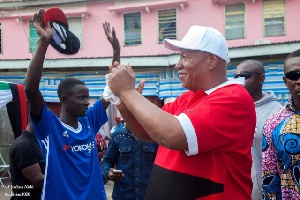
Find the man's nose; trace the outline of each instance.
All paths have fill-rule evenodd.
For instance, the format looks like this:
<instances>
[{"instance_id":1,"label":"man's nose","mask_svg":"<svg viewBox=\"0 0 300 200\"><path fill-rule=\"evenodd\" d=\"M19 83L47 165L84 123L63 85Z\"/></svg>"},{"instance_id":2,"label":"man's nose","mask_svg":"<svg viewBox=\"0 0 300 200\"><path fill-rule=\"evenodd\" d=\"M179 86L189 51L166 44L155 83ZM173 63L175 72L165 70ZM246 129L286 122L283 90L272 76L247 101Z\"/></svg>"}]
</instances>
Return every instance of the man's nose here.
<instances>
[{"instance_id":1,"label":"man's nose","mask_svg":"<svg viewBox=\"0 0 300 200\"><path fill-rule=\"evenodd\" d=\"M175 69L178 70L182 68L182 64L181 59L180 59L175 66Z\"/></svg>"},{"instance_id":2,"label":"man's nose","mask_svg":"<svg viewBox=\"0 0 300 200\"><path fill-rule=\"evenodd\" d=\"M84 100L84 104L88 106L90 105L89 98L85 98Z\"/></svg>"}]
</instances>

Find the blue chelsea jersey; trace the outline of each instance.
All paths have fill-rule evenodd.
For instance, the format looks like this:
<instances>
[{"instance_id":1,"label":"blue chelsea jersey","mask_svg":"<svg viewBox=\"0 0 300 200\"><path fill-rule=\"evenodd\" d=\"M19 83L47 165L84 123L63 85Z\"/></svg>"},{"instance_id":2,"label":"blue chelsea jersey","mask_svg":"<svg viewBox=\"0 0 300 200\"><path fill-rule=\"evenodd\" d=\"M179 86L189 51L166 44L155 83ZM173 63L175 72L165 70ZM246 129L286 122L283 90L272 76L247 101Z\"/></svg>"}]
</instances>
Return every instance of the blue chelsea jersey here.
<instances>
[{"instance_id":1,"label":"blue chelsea jersey","mask_svg":"<svg viewBox=\"0 0 300 200\"><path fill-rule=\"evenodd\" d=\"M99 160L97 154L97 149L95 140L95 136L100 127L107 121L107 117L106 113L103 109L102 102L98 100L93 107L89 108L84 117L79 118L78 126L77 130L60 121L59 118L46 108L45 104L43 108L41 121L36 124L32 119L34 130L41 146L45 160L45 176L43 189L41 199L47 199L51 200L56 199L100 200L106 200L106 196L104 188L103 179L101 173Z\"/></svg>"}]
</instances>

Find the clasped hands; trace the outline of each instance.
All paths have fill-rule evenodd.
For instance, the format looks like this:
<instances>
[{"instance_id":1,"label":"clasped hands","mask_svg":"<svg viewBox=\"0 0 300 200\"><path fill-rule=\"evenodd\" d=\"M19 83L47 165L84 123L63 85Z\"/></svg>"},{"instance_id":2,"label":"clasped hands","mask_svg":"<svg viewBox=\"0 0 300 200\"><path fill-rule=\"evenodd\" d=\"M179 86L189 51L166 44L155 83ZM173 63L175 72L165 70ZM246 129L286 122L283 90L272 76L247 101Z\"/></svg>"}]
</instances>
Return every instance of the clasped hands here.
<instances>
[{"instance_id":1,"label":"clasped hands","mask_svg":"<svg viewBox=\"0 0 300 200\"><path fill-rule=\"evenodd\" d=\"M135 78L135 74L132 69L129 63L125 66L126 65L121 65L117 62L113 63L115 64L109 67L111 72L110 77L108 83L109 87L113 93L117 96L122 100L122 95L127 92L131 91L136 90L141 94L144 86L144 80L140 82L137 88L135 88L135 82L136 82Z\"/></svg>"}]
</instances>

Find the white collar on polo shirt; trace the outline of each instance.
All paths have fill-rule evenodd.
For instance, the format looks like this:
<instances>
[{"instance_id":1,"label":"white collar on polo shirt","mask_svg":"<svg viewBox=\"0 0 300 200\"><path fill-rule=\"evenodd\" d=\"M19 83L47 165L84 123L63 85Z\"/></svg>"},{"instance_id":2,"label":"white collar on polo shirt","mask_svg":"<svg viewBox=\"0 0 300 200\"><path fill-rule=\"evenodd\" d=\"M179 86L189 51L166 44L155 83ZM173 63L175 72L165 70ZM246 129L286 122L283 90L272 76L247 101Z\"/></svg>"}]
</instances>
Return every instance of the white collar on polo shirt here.
<instances>
[{"instance_id":1,"label":"white collar on polo shirt","mask_svg":"<svg viewBox=\"0 0 300 200\"><path fill-rule=\"evenodd\" d=\"M208 95L217 89L218 89L225 86L233 84L245 85L245 79L244 77L240 77L238 78L229 80L215 87L205 91L206 94Z\"/></svg>"}]
</instances>

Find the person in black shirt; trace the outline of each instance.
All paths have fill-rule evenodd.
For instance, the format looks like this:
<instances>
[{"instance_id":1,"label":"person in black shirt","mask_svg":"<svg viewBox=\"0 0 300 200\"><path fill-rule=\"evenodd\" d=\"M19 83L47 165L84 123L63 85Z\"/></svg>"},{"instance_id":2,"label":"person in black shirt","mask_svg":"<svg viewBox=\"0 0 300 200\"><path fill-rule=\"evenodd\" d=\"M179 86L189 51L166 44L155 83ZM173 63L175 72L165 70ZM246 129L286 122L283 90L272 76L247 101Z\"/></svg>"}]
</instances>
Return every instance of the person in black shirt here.
<instances>
[{"instance_id":1,"label":"person in black shirt","mask_svg":"<svg viewBox=\"0 0 300 200\"><path fill-rule=\"evenodd\" d=\"M9 152L10 168L12 184L12 190L11 199L16 200L26 199L35 200L39 200L41 196L42 188L44 180L44 174L45 164L41 150L35 135L30 121L27 126L26 130L23 131L22 135L15 139L13 142Z\"/></svg>"}]
</instances>

